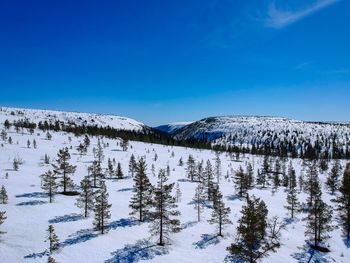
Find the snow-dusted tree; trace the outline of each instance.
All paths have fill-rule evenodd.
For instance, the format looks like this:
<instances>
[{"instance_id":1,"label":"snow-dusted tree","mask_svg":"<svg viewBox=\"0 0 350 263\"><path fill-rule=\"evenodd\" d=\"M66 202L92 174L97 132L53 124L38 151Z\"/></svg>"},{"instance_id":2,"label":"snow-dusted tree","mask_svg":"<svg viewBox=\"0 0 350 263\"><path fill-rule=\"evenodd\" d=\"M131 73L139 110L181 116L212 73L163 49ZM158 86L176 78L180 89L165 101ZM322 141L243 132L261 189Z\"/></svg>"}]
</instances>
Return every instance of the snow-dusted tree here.
<instances>
[{"instance_id":1,"label":"snow-dusted tree","mask_svg":"<svg viewBox=\"0 0 350 263\"><path fill-rule=\"evenodd\" d=\"M268 256L269 252L275 252L278 247L280 247L280 232L283 228L283 225L279 222L277 218L273 218L269 223L267 218L268 212L265 202L257 198L248 196L246 204L243 207L241 211L242 216L238 222L236 241L227 248L227 249L231 254L235 261L255 263L259 261L264 257Z\"/></svg>"},{"instance_id":2,"label":"snow-dusted tree","mask_svg":"<svg viewBox=\"0 0 350 263\"><path fill-rule=\"evenodd\" d=\"M179 183L177 181L175 189L175 198L177 203L179 203L181 201L181 197L182 195Z\"/></svg>"},{"instance_id":3,"label":"snow-dusted tree","mask_svg":"<svg viewBox=\"0 0 350 263\"><path fill-rule=\"evenodd\" d=\"M13 169L16 171L18 171L21 164L22 166L23 162L23 161L20 157L16 156L13 160Z\"/></svg>"},{"instance_id":4,"label":"snow-dusted tree","mask_svg":"<svg viewBox=\"0 0 350 263\"><path fill-rule=\"evenodd\" d=\"M220 153L218 152L216 152L215 163L215 174L217 181L216 183L218 184L220 183L221 173L221 164Z\"/></svg>"},{"instance_id":5,"label":"snow-dusted tree","mask_svg":"<svg viewBox=\"0 0 350 263\"><path fill-rule=\"evenodd\" d=\"M340 194L337 198L336 200L338 205L337 209L339 214L338 215L343 232L344 235L347 242L349 242L350 240L350 163L348 163L345 169L342 180L339 190Z\"/></svg>"},{"instance_id":6,"label":"snow-dusted tree","mask_svg":"<svg viewBox=\"0 0 350 263\"><path fill-rule=\"evenodd\" d=\"M31 143L29 139L27 141L27 148L30 148Z\"/></svg>"},{"instance_id":7,"label":"snow-dusted tree","mask_svg":"<svg viewBox=\"0 0 350 263\"><path fill-rule=\"evenodd\" d=\"M137 163L135 158L133 154L132 154L129 161L129 174L133 177L136 170Z\"/></svg>"},{"instance_id":8,"label":"snow-dusted tree","mask_svg":"<svg viewBox=\"0 0 350 263\"><path fill-rule=\"evenodd\" d=\"M139 221L143 222L145 217L148 213L152 203L152 186L147 176L146 172L147 166L145 160L141 157L137 163L136 172L134 178L133 193L134 193L130 201L129 207L133 210L129 214L132 215L138 214Z\"/></svg>"},{"instance_id":9,"label":"snow-dusted tree","mask_svg":"<svg viewBox=\"0 0 350 263\"><path fill-rule=\"evenodd\" d=\"M213 200L213 189L214 185L213 178L213 169L210 160L207 160L207 162L204 171L204 178L205 190L207 194L207 199L211 201Z\"/></svg>"},{"instance_id":10,"label":"snow-dusted tree","mask_svg":"<svg viewBox=\"0 0 350 263\"><path fill-rule=\"evenodd\" d=\"M290 189L295 188L297 186L296 173L292 163L291 161L288 168L288 180L287 185L289 188Z\"/></svg>"},{"instance_id":11,"label":"snow-dusted tree","mask_svg":"<svg viewBox=\"0 0 350 263\"><path fill-rule=\"evenodd\" d=\"M33 148L36 149L37 147L37 143L35 139L33 139L32 144L33 144Z\"/></svg>"},{"instance_id":12,"label":"snow-dusted tree","mask_svg":"<svg viewBox=\"0 0 350 263\"><path fill-rule=\"evenodd\" d=\"M123 151L127 151L129 144L128 140L126 139L121 139L120 145Z\"/></svg>"},{"instance_id":13,"label":"snow-dusted tree","mask_svg":"<svg viewBox=\"0 0 350 263\"><path fill-rule=\"evenodd\" d=\"M42 189L46 191L49 197L49 201L50 203L52 202L57 191L58 186L56 181L57 179L57 177L56 173L55 173L50 170L49 170L42 175Z\"/></svg>"},{"instance_id":14,"label":"snow-dusted tree","mask_svg":"<svg viewBox=\"0 0 350 263\"><path fill-rule=\"evenodd\" d=\"M187 167L186 169L187 173L187 177L192 181L194 181L196 174L196 164L195 160L192 155L189 155L187 162Z\"/></svg>"},{"instance_id":15,"label":"snow-dusted tree","mask_svg":"<svg viewBox=\"0 0 350 263\"><path fill-rule=\"evenodd\" d=\"M247 182L247 186L249 190L250 189L254 186L254 172L252 164L249 161L246 167Z\"/></svg>"},{"instance_id":16,"label":"snow-dusted tree","mask_svg":"<svg viewBox=\"0 0 350 263\"><path fill-rule=\"evenodd\" d=\"M293 219L296 212L298 212L300 209L300 205L298 201L296 190L295 186L294 188L290 189L288 192L286 200L287 204L285 207L291 214L291 218Z\"/></svg>"},{"instance_id":17,"label":"snow-dusted tree","mask_svg":"<svg viewBox=\"0 0 350 263\"><path fill-rule=\"evenodd\" d=\"M87 153L87 149L83 143L80 143L77 147L77 151L79 152L80 156L85 155Z\"/></svg>"},{"instance_id":18,"label":"snow-dusted tree","mask_svg":"<svg viewBox=\"0 0 350 263\"><path fill-rule=\"evenodd\" d=\"M58 155L57 153L58 159L56 159L56 164L52 164L55 173L61 175L62 175L61 183L60 183L63 188L63 193L66 193L69 188L72 188L73 184L73 182L69 176L74 174L76 170L76 166L70 164L69 161L71 157L70 155L67 147L64 148L59 150Z\"/></svg>"},{"instance_id":19,"label":"snow-dusted tree","mask_svg":"<svg viewBox=\"0 0 350 263\"><path fill-rule=\"evenodd\" d=\"M85 176L83 180L80 183L81 192L80 193L78 199L77 197L77 201L76 205L80 208L83 209L84 213L84 217L87 217L90 211L92 211L94 207L94 194L89 176Z\"/></svg>"},{"instance_id":20,"label":"snow-dusted tree","mask_svg":"<svg viewBox=\"0 0 350 263\"><path fill-rule=\"evenodd\" d=\"M198 182L195 190L195 194L192 200L194 204L194 207L197 213L197 221L200 222L202 212L203 212L205 205L206 197L204 185L202 182Z\"/></svg>"},{"instance_id":21,"label":"snow-dusted tree","mask_svg":"<svg viewBox=\"0 0 350 263\"><path fill-rule=\"evenodd\" d=\"M217 224L218 232L218 236L223 236L222 231L224 226L228 224L232 224L232 223L229 218L230 213L231 211L229 207L225 207L222 194L219 189L218 187L217 189L216 196L211 217L212 218L207 221L211 224Z\"/></svg>"},{"instance_id":22,"label":"snow-dusted tree","mask_svg":"<svg viewBox=\"0 0 350 263\"><path fill-rule=\"evenodd\" d=\"M108 203L108 197L109 195L104 181L101 181L100 188L96 191L95 195L94 214L95 214L94 223L95 229L101 231L101 235L105 233L107 223L111 216L110 211L111 204Z\"/></svg>"},{"instance_id":23,"label":"snow-dusted tree","mask_svg":"<svg viewBox=\"0 0 350 263\"><path fill-rule=\"evenodd\" d=\"M90 139L88 135L85 135L84 140L84 145L86 149L90 146Z\"/></svg>"},{"instance_id":24,"label":"snow-dusted tree","mask_svg":"<svg viewBox=\"0 0 350 263\"><path fill-rule=\"evenodd\" d=\"M104 158L103 148L100 138L98 138L97 144L96 148L93 149L93 152L95 160L101 165L102 162Z\"/></svg>"},{"instance_id":25,"label":"snow-dusted tree","mask_svg":"<svg viewBox=\"0 0 350 263\"><path fill-rule=\"evenodd\" d=\"M55 251L59 248L59 241L58 237L55 232L54 226L53 225L49 225L47 232L48 232L46 241L49 242L49 252L51 253Z\"/></svg>"},{"instance_id":26,"label":"snow-dusted tree","mask_svg":"<svg viewBox=\"0 0 350 263\"><path fill-rule=\"evenodd\" d=\"M112 161L109 157L108 159L107 166L107 173L109 176L109 178L113 178L113 177L115 173Z\"/></svg>"},{"instance_id":27,"label":"snow-dusted tree","mask_svg":"<svg viewBox=\"0 0 350 263\"><path fill-rule=\"evenodd\" d=\"M47 262L48 263L57 263L57 262L53 257L49 256Z\"/></svg>"},{"instance_id":28,"label":"snow-dusted tree","mask_svg":"<svg viewBox=\"0 0 350 263\"><path fill-rule=\"evenodd\" d=\"M198 181L203 182L205 177L204 172L203 164L203 160L201 160L201 161L197 163L196 173L196 177Z\"/></svg>"},{"instance_id":29,"label":"snow-dusted tree","mask_svg":"<svg viewBox=\"0 0 350 263\"><path fill-rule=\"evenodd\" d=\"M280 175L279 173L275 172L275 174L274 172L272 176L273 190L275 191L279 188L281 184Z\"/></svg>"},{"instance_id":30,"label":"snow-dusted tree","mask_svg":"<svg viewBox=\"0 0 350 263\"><path fill-rule=\"evenodd\" d=\"M309 196L307 200L308 210L308 214L303 220L307 222L306 227L305 235L310 237L313 242L313 249L320 249L320 243L329 237L328 233L333 229L332 224L331 226L332 212L330 206L325 203L322 199L322 194L319 180L317 174L317 169L316 172L316 176L310 176L311 181L307 183L308 185Z\"/></svg>"},{"instance_id":31,"label":"snow-dusted tree","mask_svg":"<svg viewBox=\"0 0 350 263\"><path fill-rule=\"evenodd\" d=\"M169 238L170 233L180 232L180 220L176 218L181 214L177 208L177 204L175 198L171 194L174 187L174 183L166 184L167 180L168 179L165 172L162 168L159 172L157 185L154 190L153 210L150 215L152 220L150 227L151 234L154 236L158 236L158 245L165 246L165 239Z\"/></svg>"},{"instance_id":32,"label":"snow-dusted tree","mask_svg":"<svg viewBox=\"0 0 350 263\"><path fill-rule=\"evenodd\" d=\"M256 179L256 183L257 185L261 185L264 189L268 183L267 178L267 173L266 173L263 171L259 172L258 173Z\"/></svg>"},{"instance_id":33,"label":"snow-dusted tree","mask_svg":"<svg viewBox=\"0 0 350 263\"><path fill-rule=\"evenodd\" d=\"M89 174L92 178L93 187L96 188L100 183L100 182L104 177L100 163L96 160L94 161L93 161L92 165L88 167Z\"/></svg>"},{"instance_id":34,"label":"snow-dusted tree","mask_svg":"<svg viewBox=\"0 0 350 263\"><path fill-rule=\"evenodd\" d=\"M6 214L6 211L0 211L0 226L4 223L7 218L5 214ZM6 232L0 231L0 235L5 233Z\"/></svg>"},{"instance_id":35,"label":"snow-dusted tree","mask_svg":"<svg viewBox=\"0 0 350 263\"><path fill-rule=\"evenodd\" d=\"M118 162L116 171L116 175L117 179L123 179L124 174L123 173L121 166L121 164L122 163Z\"/></svg>"},{"instance_id":36,"label":"snow-dusted tree","mask_svg":"<svg viewBox=\"0 0 350 263\"><path fill-rule=\"evenodd\" d=\"M3 184L0 191L0 204L7 204L8 202L8 195L6 190Z\"/></svg>"},{"instance_id":37,"label":"snow-dusted tree","mask_svg":"<svg viewBox=\"0 0 350 263\"><path fill-rule=\"evenodd\" d=\"M339 188L340 182L339 176L340 178L341 168L340 161L336 159L329 174L327 178L326 183L327 189L331 192L332 196Z\"/></svg>"},{"instance_id":38,"label":"snow-dusted tree","mask_svg":"<svg viewBox=\"0 0 350 263\"><path fill-rule=\"evenodd\" d=\"M46 164L50 164L50 158L46 153L44 156L44 163Z\"/></svg>"},{"instance_id":39,"label":"snow-dusted tree","mask_svg":"<svg viewBox=\"0 0 350 263\"><path fill-rule=\"evenodd\" d=\"M182 156L179 160L178 165L179 166L183 166L184 163L183 162Z\"/></svg>"},{"instance_id":40,"label":"snow-dusted tree","mask_svg":"<svg viewBox=\"0 0 350 263\"><path fill-rule=\"evenodd\" d=\"M248 188L247 182L248 184L247 176L244 172L242 166L240 166L238 170L234 173L233 178L234 183L234 187L237 193L240 197L244 197L247 194Z\"/></svg>"}]
</instances>

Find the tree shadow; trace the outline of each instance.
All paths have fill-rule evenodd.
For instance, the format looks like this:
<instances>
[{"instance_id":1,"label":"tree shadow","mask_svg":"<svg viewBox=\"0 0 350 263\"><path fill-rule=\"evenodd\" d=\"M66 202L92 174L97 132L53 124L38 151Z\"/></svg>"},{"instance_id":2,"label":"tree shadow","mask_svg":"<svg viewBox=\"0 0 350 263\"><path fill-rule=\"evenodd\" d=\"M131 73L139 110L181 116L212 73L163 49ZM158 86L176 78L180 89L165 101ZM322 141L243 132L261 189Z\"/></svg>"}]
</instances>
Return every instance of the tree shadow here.
<instances>
[{"instance_id":1,"label":"tree shadow","mask_svg":"<svg viewBox=\"0 0 350 263\"><path fill-rule=\"evenodd\" d=\"M118 192L122 192L131 191L134 189L132 188L121 188L123 189L119 189Z\"/></svg>"},{"instance_id":2,"label":"tree shadow","mask_svg":"<svg viewBox=\"0 0 350 263\"><path fill-rule=\"evenodd\" d=\"M234 194L232 195L225 196L226 199L230 201L233 201L238 200L242 201L244 198L238 195Z\"/></svg>"},{"instance_id":3,"label":"tree shadow","mask_svg":"<svg viewBox=\"0 0 350 263\"><path fill-rule=\"evenodd\" d=\"M212 234L202 234L201 236L201 240L200 240L197 242L193 243L196 249L204 249L210 245L215 245L219 243L220 241L220 237L216 235Z\"/></svg>"},{"instance_id":4,"label":"tree shadow","mask_svg":"<svg viewBox=\"0 0 350 263\"><path fill-rule=\"evenodd\" d=\"M30 193L26 193L14 196L17 198L47 198L49 197L47 193L43 192L34 192Z\"/></svg>"},{"instance_id":5,"label":"tree shadow","mask_svg":"<svg viewBox=\"0 0 350 263\"><path fill-rule=\"evenodd\" d=\"M302 247L298 247L301 251L290 255L300 263L323 263L336 262L334 259L327 255L327 253L320 252L313 249L312 249L311 245L308 241L307 244Z\"/></svg>"},{"instance_id":6,"label":"tree shadow","mask_svg":"<svg viewBox=\"0 0 350 263\"><path fill-rule=\"evenodd\" d=\"M181 224L181 229L186 229L190 227L192 227L198 223L197 221L189 221Z\"/></svg>"},{"instance_id":7,"label":"tree shadow","mask_svg":"<svg viewBox=\"0 0 350 263\"><path fill-rule=\"evenodd\" d=\"M32 200L34 201L23 202L17 203L16 206L33 206L46 204L47 202L39 200Z\"/></svg>"},{"instance_id":8,"label":"tree shadow","mask_svg":"<svg viewBox=\"0 0 350 263\"><path fill-rule=\"evenodd\" d=\"M128 244L123 248L115 251L111 253L113 257L105 261L105 263L123 263L138 262L141 260L148 260L152 259L157 256L168 254L169 252L168 248L164 246L158 246L154 244L149 241L144 239L138 241L134 244Z\"/></svg>"},{"instance_id":9,"label":"tree shadow","mask_svg":"<svg viewBox=\"0 0 350 263\"><path fill-rule=\"evenodd\" d=\"M45 251L38 253L34 253L24 256L25 259L29 258L33 259L37 258L41 258L45 256L49 256L50 255L49 251L45 250Z\"/></svg>"},{"instance_id":10,"label":"tree shadow","mask_svg":"<svg viewBox=\"0 0 350 263\"><path fill-rule=\"evenodd\" d=\"M83 219L83 216L81 214L77 214L73 213L71 214L69 214L61 216L57 216L54 218L49 220L48 222L51 224L67 222L72 222L77 221Z\"/></svg>"}]
</instances>

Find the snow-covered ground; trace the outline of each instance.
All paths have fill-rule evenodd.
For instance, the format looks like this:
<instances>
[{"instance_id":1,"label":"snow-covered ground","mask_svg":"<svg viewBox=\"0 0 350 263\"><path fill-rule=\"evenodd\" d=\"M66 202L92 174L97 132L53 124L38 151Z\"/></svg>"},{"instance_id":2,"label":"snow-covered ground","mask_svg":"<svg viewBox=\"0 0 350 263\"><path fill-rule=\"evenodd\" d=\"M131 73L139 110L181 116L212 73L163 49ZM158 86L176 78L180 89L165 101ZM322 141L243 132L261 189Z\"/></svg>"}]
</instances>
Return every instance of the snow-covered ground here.
<instances>
[{"instance_id":1,"label":"snow-covered ground","mask_svg":"<svg viewBox=\"0 0 350 263\"><path fill-rule=\"evenodd\" d=\"M59 149L66 147L71 148L71 163L78 166L73 179L78 186L80 181L87 173L87 168L93 160L92 148L97 145L97 138L92 136L88 154L80 156L75 148L84 138L60 132L52 132L52 140L47 140L45 134L37 129L32 136L27 131L16 133L13 128L7 134L12 137L13 144L3 143L0 147L0 184L6 187L9 197L9 204L0 204L0 211L6 211L7 219L0 227L0 231L8 232L0 237L0 263L39 262L47 262L48 243L44 242L48 225L53 223L61 243L60 249L52 255L59 263L80 262L137 262L143 260L147 262L223 262L228 253L225 249L233 242L243 200L236 198L232 182L224 179L224 175L229 174L248 161L253 162L255 171L262 165L262 157L249 155L240 158L242 162L233 161L229 155L221 154L222 179L220 185L224 198L225 204L231 208L231 219L233 224L225 228L223 238L215 237L217 227L208 223L211 212L210 207L204 210L202 222L196 223L196 212L192 203L196 184L186 180L185 166L177 166L180 156L185 162L191 153L197 161L209 159L214 164L215 153L211 151L134 142L130 142L130 146L126 152L121 150L117 145L118 139L103 139L104 144L109 144L104 150L105 157L103 167L107 168L107 159L112 158L121 163L124 174L128 176L128 162L133 153L136 158L145 156L148 166L147 174L154 185L157 178L151 173L151 164L155 165L156 171L169 165L171 172L170 181L179 183L182 195L179 207L181 214L182 231L171 236L173 244L163 247L152 246L157 241L148 233L148 223L140 223L130 216L129 202L132 195L133 180L130 176L122 180L106 180L110 203L112 204L108 233L103 235L93 229L93 215L86 219L81 216L82 211L76 207L76 197L56 195L53 203L49 203L41 187L40 175L53 167L43 164L42 157L47 153L53 161ZM263 260L263 262L349 262L350 250L343 242L340 229L333 230L329 242L331 253L311 255L306 246L304 234L305 222L300 220L306 215L298 214L296 220L288 224L282 235L282 247ZM284 207L287 193L282 188L273 195L270 187L263 189L256 188L249 193L262 198L268 206L270 218L276 215L282 219L290 217ZM17 156L25 160L18 171L12 170L12 160ZM301 160L296 159L292 160L298 176L301 171ZM37 149L27 147L27 139L37 141ZM329 204L332 196L324 189L323 197ZM301 202L307 197L303 192L298 195ZM320 180L325 181L325 175L320 174ZM27 118L32 114L29 110L26 114ZM154 161L155 152L158 156L158 160ZM109 122L107 117L100 122ZM4 127L1 122L0 131ZM8 172L8 179L4 176ZM62 116L68 116L62 112Z\"/></svg>"}]
</instances>

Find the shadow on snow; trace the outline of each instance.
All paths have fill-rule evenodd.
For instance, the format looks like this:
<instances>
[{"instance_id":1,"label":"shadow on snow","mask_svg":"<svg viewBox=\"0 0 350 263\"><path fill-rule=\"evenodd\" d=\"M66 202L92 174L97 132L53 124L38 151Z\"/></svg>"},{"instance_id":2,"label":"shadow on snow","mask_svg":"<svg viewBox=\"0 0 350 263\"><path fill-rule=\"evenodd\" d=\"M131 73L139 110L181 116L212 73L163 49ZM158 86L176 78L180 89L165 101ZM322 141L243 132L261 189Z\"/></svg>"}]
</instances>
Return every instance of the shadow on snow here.
<instances>
[{"instance_id":1,"label":"shadow on snow","mask_svg":"<svg viewBox=\"0 0 350 263\"><path fill-rule=\"evenodd\" d=\"M34 200L32 201L17 203L16 206L33 206L46 204L47 202L39 200Z\"/></svg>"},{"instance_id":2,"label":"shadow on snow","mask_svg":"<svg viewBox=\"0 0 350 263\"><path fill-rule=\"evenodd\" d=\"M43 192L34 192L30 193L26 193L14 196L17 198L48 198L48 194Z\"/></svg>"},{"instance_id":3,"label":"shadow on snow","mask_svg":"<svg viewBox=\"0 0 350 263\"><path fill-rule=\"evenodd\" d=\"M202 239L200 241L193 243L196 249L204 249L210 245L215 245L219 243L220 241L220 237L216 235L212 234L202 234L201 237Z\"/></svg>"},{"instance_id":4,"label":"shadow on snow","mask_svg":"<svg viewBox=\"0 0 350 263\"><path fill-rule=\"evenodd\" d=\"M70 214L69 214L61 216L57 216L54 218L49 220L48 222L51 224L67 222L71 222L80 220L84 218L81 214L77 214L74 213Z\"/></svg>"},{"instance_id":5,"label":"shadow on snow","mask_svg":"<svg viewBox=\"0 0 350 263\"><path fill-rule=\"evenodd\" d=\"M300 263L324 263L337 262L326 254L328 253L319 252L311 248L311 245L312 244L308 243L302 247L298 247L302 250L301 251L290 255Z\"/></svg>"}]
</instances>

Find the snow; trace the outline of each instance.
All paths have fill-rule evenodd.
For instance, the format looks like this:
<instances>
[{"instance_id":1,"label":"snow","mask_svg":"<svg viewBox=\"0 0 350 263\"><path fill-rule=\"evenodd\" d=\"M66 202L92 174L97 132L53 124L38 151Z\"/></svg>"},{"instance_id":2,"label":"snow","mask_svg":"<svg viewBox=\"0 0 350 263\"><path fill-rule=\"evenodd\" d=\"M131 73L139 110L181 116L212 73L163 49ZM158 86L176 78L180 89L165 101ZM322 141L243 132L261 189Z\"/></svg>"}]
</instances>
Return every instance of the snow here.
<instances>
[{"instance_id":1,"label":"snow","mask_svg":"<svg viewBox=\"0 0 350 263\"><path fill-rule=\"evenodd\" d=\"M5 210L8 218L0 227L0 231L7 231L0 238L0 262L12 263L29 262L46 262L48 244L44 242L48 225L53 224L61 243L61 249L51 255L59 262L137 262L145 260L144 262L222 262L228 254L226 248L233 242L241 208L244 202L235 196L232 182L222 178L220 187L224 197L225 204L231 208L230 220L234 223L225 228L223 238L215 237L216 226L208 224L211 212L211 208L205 208L201 222L196 223L196 212L192 203L196 184L186 180L185 166L181 167L177 165L181 156L185 162L191 153L197 161L209 159L214 164L215 153L211 151L133 142L127 151L122 151L117 145L118 139L103 139L104 144L110 144L104 150L105 157L103 165L106 169L108 157L122 163L123 174L127 175L129 158L133 153L136 158L145 156L148 166L148 175L153 185L157 179L151 172L151 164L155 165L156 171L169 165L171 172L170 181L179 183L182 193L179 209L181 214L182 231L171 236L171 245L163 247L154 246L156 239L150 237L148 230L148 223L140 223L130 216L129 201L132 195L133 180L129 176L122 180L106 180L110 203L112 204L108 234L102 235L92 229L93 215L86 219L81 216L82 211L75 205L76 197L56 195L54 202L50 204L40 185L40 176L52 166L43 164L42 157L47 153L53 161L59 149L70 146L71 162L78 167L72 178L77 185L87 173L87 168L93 160L92 148L97 145L97 138L92 136L88 154L80 156L75 148L84 138L61 132L52 132L52 140L47 140L44 133L38 130L31 136L27 131L16 133L13 128L7 134L13 138L13 144L4 143L0 148L0 186L4 184L9 195L9 204L0 204L0 211ZM282 247L261 262L349 262L350 252L343 241L340 229L335 229L327 242L330 246L331 253L311 255L307 248L304 235L305 222L301 220L304 215L298 214L296 220L288 224L282 235ZM283 188L273 194L270 187L264 189L254 188L250 193L262 198L268 206L270 217L277 215L282 219L288 218L287 212L284 208L286 193ZM55 118L64 118L66 122L78 116L88 120L91 116L102 124L109 124L109 117L114 126L120 121L120 117L72 113L25 110L25 116L34 119L42 119L55 114ZM253 162L255 173L262 164L263 157L250 155L241 156L241 162L233 161L231 156L221 153L222 175L237 169L248 161ZM17 155L25 161L18 171L12 171L12 161ZM302 159L292 159L297 175L300 175ZM1 121L12 116L7 108L2 108ZM27 148L26 141L37 140L37 149ZM323 198L328 204L333 197L324 189ZM128 127L141 127L142 124L128 120ZM305 193L299 193L298 197L302 201L306 199ZM325 182L325 174L320 174L320 179ZM153 160L155 152L158 156L157 162ZM4 178L6 173L9 173L8 179ZM172 150L176 156L171 157ZM4 127L1 122L0 130ZM68 136L72 137L70 142Z\"/></svg>"}]
</instances>

